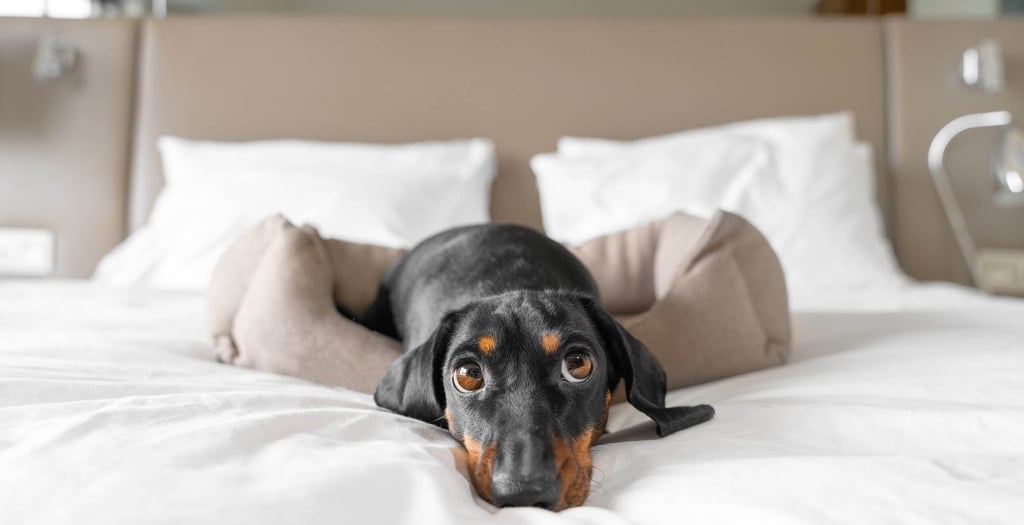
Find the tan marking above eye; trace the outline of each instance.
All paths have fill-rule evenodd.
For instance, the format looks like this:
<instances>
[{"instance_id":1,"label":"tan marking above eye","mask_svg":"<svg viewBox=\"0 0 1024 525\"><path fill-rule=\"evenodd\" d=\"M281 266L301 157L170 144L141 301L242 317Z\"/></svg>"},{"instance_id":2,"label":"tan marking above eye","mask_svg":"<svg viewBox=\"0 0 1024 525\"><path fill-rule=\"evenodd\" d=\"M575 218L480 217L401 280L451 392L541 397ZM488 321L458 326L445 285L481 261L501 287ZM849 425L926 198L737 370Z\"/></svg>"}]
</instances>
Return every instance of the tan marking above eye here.
<instances>
[{"instance_id":1,"label":"tan marking above eye","mask_svg":"<svg viewBox=\"0 0 1024 525\"><path fill-rule=\"evenodd\" d=\"M546 353L551 353L555 352L558 348L560 340L559 335L550 333L545 335L541 339L541 344Z\"/></svg>"},{"instance_id":2,"label":"tan marking above eye","mask_svg":"<svg viewBox=\"0 0 1024 525\"><path fill-rule=\"evenodd\" d=\"M489 335L485 335L478 338L477 343L479 350L486 354L494 350L496 346L496 342L494 337Z\"/></svg>"}]
</instances>

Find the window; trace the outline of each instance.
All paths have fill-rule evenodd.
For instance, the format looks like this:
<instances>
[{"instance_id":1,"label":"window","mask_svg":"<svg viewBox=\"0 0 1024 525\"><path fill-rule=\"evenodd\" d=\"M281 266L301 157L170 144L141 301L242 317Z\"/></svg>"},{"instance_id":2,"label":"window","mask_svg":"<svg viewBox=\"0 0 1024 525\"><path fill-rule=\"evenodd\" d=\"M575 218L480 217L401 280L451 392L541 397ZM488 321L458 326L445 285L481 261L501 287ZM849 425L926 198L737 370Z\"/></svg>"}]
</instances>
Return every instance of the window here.
<instances>
[{"instance_id":1,"label":"window","mask_svg":"<svg viewBox=\"0 0 1024 525\"><path fill-rule=\"evenodd\" d=\"M86 18L92 16L92 0L0 0L0 16L48 17L71 18Z\"/></svg>"}]
</instances>

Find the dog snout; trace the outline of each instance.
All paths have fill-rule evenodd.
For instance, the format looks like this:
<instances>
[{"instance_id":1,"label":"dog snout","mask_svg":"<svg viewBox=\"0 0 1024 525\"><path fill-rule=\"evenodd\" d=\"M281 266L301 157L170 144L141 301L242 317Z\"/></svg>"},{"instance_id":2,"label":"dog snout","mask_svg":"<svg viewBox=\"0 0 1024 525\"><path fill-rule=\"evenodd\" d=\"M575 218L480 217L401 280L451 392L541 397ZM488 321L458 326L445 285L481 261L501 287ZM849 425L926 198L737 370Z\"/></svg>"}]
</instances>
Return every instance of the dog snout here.
<instances>
[{"instance_id":1,"label":"dog snout","mask_svg":"<svg viewBox=\"0 0 1024 525\"><path fill-rule=\"evenodd\" d=\"M520 506L529 506L542 508L550 510L554 510L558 500L558 488L553 476L549 478L540 478L516 481L495 479L492 483L492 492L493 504L499 507Z\"/></svg>"},{"instance_id":2,"label":"dog snout","mask_svg":"<svg viewBox=\"0 0 1024 525\"><path fill-rule=\"evenodd\" d=\"M559 489L554 462L554 455L548 443L542 436L526 433L504 439L498 446L492 473L491 492L494 504L499 507L514 506L535 506L552 510L558 502Z\"/></svg>"}]
</instances>

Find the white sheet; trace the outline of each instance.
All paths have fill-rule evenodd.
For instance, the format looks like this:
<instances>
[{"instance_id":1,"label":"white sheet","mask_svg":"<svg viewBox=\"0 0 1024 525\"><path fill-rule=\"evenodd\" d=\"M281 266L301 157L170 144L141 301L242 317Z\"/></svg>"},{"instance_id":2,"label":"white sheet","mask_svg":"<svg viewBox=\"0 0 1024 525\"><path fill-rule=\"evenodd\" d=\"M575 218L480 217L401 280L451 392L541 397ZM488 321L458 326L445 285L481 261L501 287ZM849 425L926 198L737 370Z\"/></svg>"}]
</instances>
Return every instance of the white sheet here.
<instances>
[{"instance_id":1,"label":"white sheet","mask_svg":"<svg viewBox=\"0 0 1024 525\"><path fill-rule=\"evenodd\" d=\"M910 287L897 293L876 291L823 303L818 310L796 313L797 342L793 362L787 366L670 393L670 403L709 402L719 410L715 421L660 440L621 441L621 433L594 448L595 479L587 506L556 514L533 508L495 509L475 498L465 478L461 451L443 430L376 409L370 397L212 362L206 336L200 295L113 290L82 283L0 281L0 524L43 523L164 524L363 523L935 523L1018 523L1024 513L1024 302L991 299L954 287ZM612 431L644 422L644 417L627 406L615 406L609 419Z\"/></svg>"}]
</instances>

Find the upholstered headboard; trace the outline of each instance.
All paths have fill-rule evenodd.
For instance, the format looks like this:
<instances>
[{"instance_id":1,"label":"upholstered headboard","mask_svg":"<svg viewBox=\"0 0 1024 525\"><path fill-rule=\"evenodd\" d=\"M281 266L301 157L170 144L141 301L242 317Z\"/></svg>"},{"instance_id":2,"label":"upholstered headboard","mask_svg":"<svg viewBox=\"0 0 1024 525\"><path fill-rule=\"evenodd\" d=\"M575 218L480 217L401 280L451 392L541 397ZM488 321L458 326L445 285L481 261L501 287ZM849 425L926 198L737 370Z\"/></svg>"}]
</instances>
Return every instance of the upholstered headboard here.
<instances>
[{"instance_id":1,"label":"upholstered headboard","mask_svg":"<svg viewBox=\"0 0 1024 525\"><path fill-rule=\"evenodd\" d=\"M534 153L553 150L560 134L633 138L742 119L850 110L856 115L858 136L874 145L879 171L879 195L900 263L913 277L964 281L966 275L926 172L924 152L937 129L956 114L1002 108L1024 115L1024 39L1024 20L921 22L902 19L750 18L447 17L423 16L240 17L220 16L140 21L63 21L0 18L0 225L53 228L58 236L57 276L85 276L117 240L143 222L163 181L154 139L164 134L225 141L282 137L386 143L485 135L496 142L500 165L493 192L493 218L540 226L539 206L529 160ZM954 74L958 53L986 37L999 39L1007 61L1007 91L997 97L973 93L959 85ZM35 86L26 72L38 36L51 30L72 35L80 49L79 67L70 78ZM966 191L968 212L978 211L983 240L995 245L1024 245L1023 211L989 212L985 195L991 182L980 177ZM966 172L982 163L989 143L983 134L967 135L950 149L950 172Z\"/></svg>"},{"instance_id":2,"label":"upholstered headboard","mask_svg":"<svg viewBox=\"0 0 1024 525\"><path fill-rule=\"evenodd\" d=\"M881 27L877 23L850 20L758 19L347 17L205 17L149 21L144 26L132 182L131 224L136 227L145 216L162 181L154 140L165 133L204 139L239 140L282 137L383 142L481 136L495 140L499 156L499 175L493 190L493 218L540 226L539 206L529 160L532 155L553 149L560 134L631 138L747 118L851 110L856 114L859 135L872 143L884 159L883 66Z\"/></svg>"}]
</instances>

